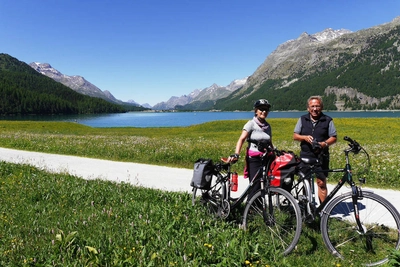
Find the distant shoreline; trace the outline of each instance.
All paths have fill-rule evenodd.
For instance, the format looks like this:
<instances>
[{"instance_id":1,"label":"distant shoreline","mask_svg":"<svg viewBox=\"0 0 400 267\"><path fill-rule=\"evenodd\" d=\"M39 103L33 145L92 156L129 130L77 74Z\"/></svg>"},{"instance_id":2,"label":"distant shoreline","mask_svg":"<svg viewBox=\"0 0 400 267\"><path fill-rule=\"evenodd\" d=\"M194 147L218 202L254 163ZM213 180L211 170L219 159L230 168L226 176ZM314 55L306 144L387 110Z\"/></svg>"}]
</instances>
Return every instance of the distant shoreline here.
<instances>
[{"instance_id":1,"label":"distant shoreline","mask_svg":"<svg viewBox=\"0 0 400 267\"><path fill-rule=\"evenodd\" d=\"M0 120L21 121L44 121L73 122L96 128L123 127L137 127L141 128L158 127L182 127L200 124L213 121L236 120L248 120L254 116L254 111L236 112L231 111L219 112L202 111L200 112L134 112L111 114L74 115L34 116L22 116L0 117ZM357 111L328 111L324 111L324 113L336 119L341 118L372 118L376 119L381 118L385 118L400 119L400 111L389 111L383 110L367 111L363 110ZM297 119L308 111L271 111L267 119Z\"/></svg>"}]
</instances>

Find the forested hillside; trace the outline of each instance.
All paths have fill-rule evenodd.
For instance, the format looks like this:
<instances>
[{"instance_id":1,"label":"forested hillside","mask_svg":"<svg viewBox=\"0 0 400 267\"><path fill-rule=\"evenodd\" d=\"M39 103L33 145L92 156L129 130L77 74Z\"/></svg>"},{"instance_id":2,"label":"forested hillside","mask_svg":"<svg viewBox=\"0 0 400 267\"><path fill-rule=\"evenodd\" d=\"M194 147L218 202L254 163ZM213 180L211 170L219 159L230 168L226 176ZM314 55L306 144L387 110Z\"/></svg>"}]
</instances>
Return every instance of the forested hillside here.
<instances>
[{"instance_id":1,"label":"forested hillside","mask_svg":"<svg viewBox=\"0 0 400 267\"><path fill-rule=\"evenodd\" d=\"M387 110L400 109L400 16L391 22L353 33L345 33L326 42L318 40L318 33L314 35L302 34L296 39L290 40L282 44L266 58L266 59L248 79L244 86L227 97L202 103L194 102L188 105L176 107L180 110L250 110L257 99L265 98L272 102L272 110L305 110L308 96L315 95L321 95L324 100L325 110ZM324 32L333 33L332 29L328 29Z\"/></svg>"},{"instance_id":2,"label":"forested hillside","mask_svg":"<svg viewBox=\"0 0 400 267\"><path fill-rule=\"evenodd\" d=\"M349 49L340 50L335 54L331 53L334 58L334 65L331 60L329 66L323 62L315 65L313 70L306 70L312 74L296 73L291 73L289 78L275 79L269 79L256 89L252 86L239 94L235 93L228 97L217 101L214 108L225 110L248 110L254 100L260 98L266 98L271 101L274 110L304 110L307 98L312 95L323 95L326 110L337 110L337 101L343 102L343 109L351 110L400 109L400 25L387 32L367 37L367 45L356 54ZM348 43L355 42L353 34L342 37L338 42L344 42ZM351 88L358 93L352 96L342 93L347 90L336 90L342 88ZM291 80L296 81L289 85L283 86L285 80ZM318 49L334 49L327 46ZM323 51L316 50L315 55Z\"/></svg>"},{"instance_id":3,"label":"forested hillside","mask_svg":"<svg viewBox=\"0 0 400 267\"><path fill-rule=\"evenodd\" d=\"M56 82L52 79L38 73L28 65L6 54L0 54L0 115L6 115L19 114L23 115L30 114L83 114L106 113L126 112L128 107L126 107L110 103L102 99L86 96L78 93L60 83Z\"/></svg>"}]
</instances>

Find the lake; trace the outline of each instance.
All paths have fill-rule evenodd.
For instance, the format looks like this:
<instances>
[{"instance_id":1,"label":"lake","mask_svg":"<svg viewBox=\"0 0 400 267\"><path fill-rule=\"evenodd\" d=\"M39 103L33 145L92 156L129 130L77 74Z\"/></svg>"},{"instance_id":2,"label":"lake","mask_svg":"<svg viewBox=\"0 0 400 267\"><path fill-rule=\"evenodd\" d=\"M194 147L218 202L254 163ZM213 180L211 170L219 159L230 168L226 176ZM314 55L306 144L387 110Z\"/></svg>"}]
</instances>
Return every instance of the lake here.
<instances>
[{"instance_id":1,"label":"lake","mask_svg":"<svg viewBox=\"0 0 400 267\"><path fill-rule=\"evenodd\" d=\"M18 120L41 121L60 121L75 122L92 127L100 128L109 127L180 127L193 125L211 121L224 120L251 119L254 113L251 111L246 112L133 112L113 114L81 115L65 115L43 116L22 116L0 117L1 120ZM400 111L353 111L351 112L326 112L324 113L335 118L365 118L400 117ZM267 118L298 118L307 111L281 112L276 112L272 111Z\"/></svg>"}]
</instances>

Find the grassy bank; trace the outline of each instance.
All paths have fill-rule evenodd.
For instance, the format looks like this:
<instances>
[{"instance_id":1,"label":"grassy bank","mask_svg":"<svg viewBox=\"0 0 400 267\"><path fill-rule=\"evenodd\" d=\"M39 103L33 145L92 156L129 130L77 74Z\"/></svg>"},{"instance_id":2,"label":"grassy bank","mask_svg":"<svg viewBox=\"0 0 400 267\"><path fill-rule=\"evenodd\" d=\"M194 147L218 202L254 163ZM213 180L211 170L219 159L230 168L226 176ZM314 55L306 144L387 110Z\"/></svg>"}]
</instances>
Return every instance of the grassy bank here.
<instances>
[{"instance_id":1,"label":"grassy bank","mask_svg":"<svg viewBox=\"0 0 400 267\"><path fill-rule=\"evenodd\" d=\"M305 225L297 249L287 257L282 257L252 235L239 229L237 222L241 218L239 213L225 221L218 220L209 215L203 207L192 207L189 194L166 192L97 180L88 181L66 174L51 174L29 166L0 162L0 266L319 266L360 266L358 261L342 261L335 258L326 250L316 225ZM194 160L201 157L217 158L231 154L245 120L209 123L192 127L147 129L127 128L96 129L72 123L20 122L0 122L0 146L20 149L107 159L192 168ZM373 169L369 182L382 187L398 188L399 119L336 119L336 123L340 136L338 144L332 147L332 165L342 166L341 151L346 145L342 138L345 134L359 141L371 154ZM282 149L298 151L298 144L290 140L296 120L288 119L270 120L273 127L274 144Z\"/></svg>"},{"instance_id":2,"label":"grassy bank","mask_svg":"<svg viewBox=\"0 0 400 267\"><path fill-rule=\"evenodd\" d=\"M239 229L240 214L235 214L225 221L214 218L201 206L192 207L190 195L183 193L166 192L132 186L128 184L94 180L87 181L67 174L50 174L29 166L0 162L0 175L1 179L0 194L0 266L170 266L305 266L309 267L332 266L361 266L359 261L339 260L331 255L324 246L317 224L304 225L302 234L296 250L288 256L283 257L257 238L257 236Z\"/></svg>"}]
</instances>

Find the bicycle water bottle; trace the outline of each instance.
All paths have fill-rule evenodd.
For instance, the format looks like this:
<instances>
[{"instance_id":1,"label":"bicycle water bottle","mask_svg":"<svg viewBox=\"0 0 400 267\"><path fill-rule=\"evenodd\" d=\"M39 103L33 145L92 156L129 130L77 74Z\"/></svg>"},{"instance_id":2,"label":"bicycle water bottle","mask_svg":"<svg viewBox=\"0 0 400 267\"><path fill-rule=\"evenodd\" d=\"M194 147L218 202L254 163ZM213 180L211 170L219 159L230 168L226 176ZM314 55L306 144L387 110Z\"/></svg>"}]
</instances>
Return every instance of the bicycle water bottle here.
<instances>
[{"instance_id":1,"label":"bicycle water bottle","mask_svg":"<svg viewBox=\"0 0 400 267\"><path fill-rule=\"evenodd\" d=\"M238 174L237 172L233 172L231 178L231 191L236 192L238 189Z\"/></svg>"}]
</instances>

